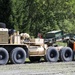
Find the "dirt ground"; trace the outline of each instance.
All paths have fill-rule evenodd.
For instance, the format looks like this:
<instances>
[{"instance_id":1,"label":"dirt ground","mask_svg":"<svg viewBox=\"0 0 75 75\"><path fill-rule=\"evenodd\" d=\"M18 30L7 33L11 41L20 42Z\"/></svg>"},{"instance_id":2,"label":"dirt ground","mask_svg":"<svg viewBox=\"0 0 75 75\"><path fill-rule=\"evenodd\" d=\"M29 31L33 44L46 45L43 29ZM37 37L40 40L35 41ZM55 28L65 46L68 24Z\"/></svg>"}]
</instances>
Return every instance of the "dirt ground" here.
<instances>
[{"instance_id":1,"label":"dirt ground","mask_svg":"<svg viewBox=\"0 0 75 75\"><path fill-rule=\"evenodd\" d=\"M46 62L34 63L30 63L20 64L14 65L14 64L0 65L0 75L75 75L75 61L71 62L62 62L52 63Z\"/></svg>"}]
</instances>

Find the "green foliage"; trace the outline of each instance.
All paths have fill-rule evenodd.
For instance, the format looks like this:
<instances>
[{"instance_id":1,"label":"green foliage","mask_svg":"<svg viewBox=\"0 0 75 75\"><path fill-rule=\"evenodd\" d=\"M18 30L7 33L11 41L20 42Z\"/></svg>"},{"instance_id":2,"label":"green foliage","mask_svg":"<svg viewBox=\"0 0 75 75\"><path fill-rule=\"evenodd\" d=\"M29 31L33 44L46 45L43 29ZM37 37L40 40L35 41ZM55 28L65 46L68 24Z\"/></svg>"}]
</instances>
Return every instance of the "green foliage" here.
<instances>
[{"instance_id":1,"label":"green foliage","mask_svg":"<svg viewBox=\"0 0 75 75\"><path fill-rule=\"evenodd\" d=\"M14 27L12 26L11 25L10 19L11 11L11 0L0 0L0 22L2 22L6 23L8 28Z\"/></svg>"},{"instance_id":2,"label":"green foliage","mask_svg":"<svg viewBox=\"0 0 75 75\"><path fill-rule=\"evenodd\" d=\"M44 36L46 32L54 30L60 30L58 29L62 30L67 33L75 33L75 1L73 0L0 0L0 21L1 21L6 23L8 28L13 27L11 28L15 28L15 29L20 31L21 32L26 32L30 34L32 36L38 37L37 36L38 32L42 33L43 37Z\"/></svg>"},{"instance_id":3,"label":"green foliage","mask_svg":"<svg viewBox=\"0 0 75 75\"><path fill-rule=\"evenodd\" d=\"M59 42L54 43L59 46L62 46L66 47L67 45L67 43Z\"/></svg>"}]
</instances>

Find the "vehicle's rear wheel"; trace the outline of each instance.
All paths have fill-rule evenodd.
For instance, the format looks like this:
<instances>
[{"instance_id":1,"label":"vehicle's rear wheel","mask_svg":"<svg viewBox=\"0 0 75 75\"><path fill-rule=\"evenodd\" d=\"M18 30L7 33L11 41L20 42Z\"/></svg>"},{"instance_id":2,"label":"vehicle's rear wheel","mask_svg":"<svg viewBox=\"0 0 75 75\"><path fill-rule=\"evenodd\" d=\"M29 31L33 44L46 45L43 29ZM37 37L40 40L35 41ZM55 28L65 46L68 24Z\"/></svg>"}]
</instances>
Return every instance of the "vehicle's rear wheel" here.
<instances>
[{"instance_id":1,"label":"vehicle's rear wheel","mask_svg":"<svg viewBox=\"0 0 75 75\"><path fill-rule=\"evenodd\" d=\"M40 61L40 57L29 57L29 60L32 62L37 62L38 61L39 62Z\"/></svg>"},{"instance_id":2,"label":"vehicle's rear wheel","mask_svg":"<svg viewBox=\"0 0 75 75\"><path fill-rule=\"evenodd\" d=\"M12 63L17 64L24 64L26 57L26 53L24 49L20 47L17 47L13 49L11 53L11 58L10 58L12 62Z\"/></svg>"},{"instance_id":3,"label":"vehicle's rear wheel","mask_svg":"<svg viewBox=\"0 0 75 75\"><path fill-rule=\"evenodd\" d=\"M52 62L57 62L59 58L59 52L53 47L49 47L46 53L45 59L47 60L45 61Z\"/></svg>"},{"instance_id":4,"label":"vehicle's rear wheel","mask_svg":"<svg viewBox=\"0 0 75 75\"><path fill-rule=\"evenodd\" d=\"M9 60L9 56L8 51L4 48L0 48L0 65L4 65L7 64L8 60Z\"/></svg>"},{"instance_id":5,"label":"vehicle's rear wheel","mask_svg":"<svg viewBox=\"0 0 75 75\"><path fill-rule=\"evenodd\" d=\"M61 49L60 52L60 60L68 62L68 61L72 61L73 59L73 53L72 49L68 47L65 47Z\"/></svg>"}]
</instances>

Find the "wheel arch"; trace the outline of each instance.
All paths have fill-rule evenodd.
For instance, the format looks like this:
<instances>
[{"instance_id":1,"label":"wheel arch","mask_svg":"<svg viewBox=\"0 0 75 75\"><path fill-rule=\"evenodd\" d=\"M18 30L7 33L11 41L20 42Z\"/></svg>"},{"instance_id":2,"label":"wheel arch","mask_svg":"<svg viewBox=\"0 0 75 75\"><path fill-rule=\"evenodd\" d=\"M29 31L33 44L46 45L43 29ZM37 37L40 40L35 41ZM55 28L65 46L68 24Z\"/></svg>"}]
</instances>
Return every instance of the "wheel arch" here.
<instances>
[{"instance_id":1,"label":"wheel arch","mask_svg":"<svg viewBox=\"0 0 75 75\"><path fill-rule=\"evenodd\" d=\"M28 57L29 56L28 49L27 45L13 45L15 44L11 45L9 44L7 45L0 45L0 47L1 47L5 48L8 52L10 55L10 53L14 48L19 47L23 48L24 49L26 53L26 57Z\"/></svg>"},{"instance_id":2,"label":"wheel arch","mask_svg":"<svg viewBox=\"0 0 75 75\"><path fill-rule=\"evenodd\" d=\"M26 57L29 57L28 48L27 46L23 46L22 48L26 51Z\"/></svg>"}]
</instances>

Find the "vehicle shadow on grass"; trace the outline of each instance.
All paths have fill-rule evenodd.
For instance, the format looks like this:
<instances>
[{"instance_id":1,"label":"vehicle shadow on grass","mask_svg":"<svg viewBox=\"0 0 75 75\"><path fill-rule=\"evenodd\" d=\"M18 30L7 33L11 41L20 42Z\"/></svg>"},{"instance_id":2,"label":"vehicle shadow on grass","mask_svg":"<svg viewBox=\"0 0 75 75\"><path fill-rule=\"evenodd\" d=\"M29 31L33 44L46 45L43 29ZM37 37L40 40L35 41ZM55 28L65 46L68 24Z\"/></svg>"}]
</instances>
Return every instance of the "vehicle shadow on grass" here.
<instances>
[{"instance_id":1,"label":"vehicle shadow on grass","mask_svg":"<svg viewBox=\"0 0 75 75\"><path fill-rule=\"evenodd\" d=\"M28 64L35 63L42 63L47 61L41 60L39 61L32 62L30 61L25 61L25 64L27 64L30 63Z\"/></svg>"},{"instance_id":2,"label":"vehicle shadow on grass","mask_svg":"<svg viewBox=\"0 0 75 75\"><path fill-rule=\"evenodd\" d=\"M27 58L24 64L28 64L37 63L42 63L47 61L43 60L32 62L28 59ZM10 61L6 64L9 65L15 65Z\"/></svg>"}]
</instances>

